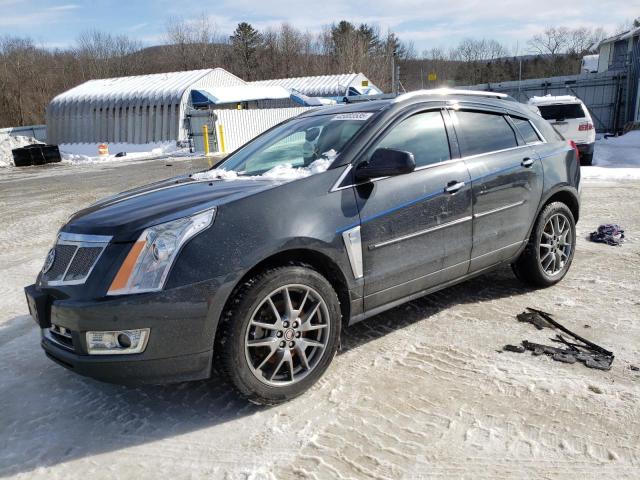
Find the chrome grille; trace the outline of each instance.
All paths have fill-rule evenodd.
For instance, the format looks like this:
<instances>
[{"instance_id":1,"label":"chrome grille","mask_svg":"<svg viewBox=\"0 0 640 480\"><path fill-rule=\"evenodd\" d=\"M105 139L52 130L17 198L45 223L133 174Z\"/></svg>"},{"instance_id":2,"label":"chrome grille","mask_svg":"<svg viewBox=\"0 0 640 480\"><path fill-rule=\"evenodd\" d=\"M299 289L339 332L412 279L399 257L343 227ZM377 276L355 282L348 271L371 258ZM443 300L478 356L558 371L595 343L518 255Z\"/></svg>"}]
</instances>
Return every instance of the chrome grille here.
<instances>
[{"instance_id":1,"label":"chrome grille","mask_svg":"<svg viewBox=\"0 0 640 480\"><path fill-rule=\"evenodd\" d=\"M76 245L69 245L59 244L54 247L55 251L55 260L50 270L46 274L47 279L50 281L54 281L61 280L65 273L77 249Z\"/></svg>"},{"instance_id":2,"label":"chrome grille","mask_svg":"<svg viewBox=\"0 0 640 480\"><path fill-rule=\"evenodd\" d=\"M63 232L58 235L55 247L55 257L51 268L42 274L42 281L48 285L66 285L81 284L85 282L111 238L110 236L104 236L77 234L71 234Z\"/></svg>"},{"instance_id":3,"label":"chrome grille","mask_svg":"<svg viewBox=\"0 0 640 480\"><path fill-rule=\"evenodd\" d=\"M79 247L76 252L64 278L67 281L79 280L86 277L91 268L101 253L104 247Z\"/></svg>"}]
</instances>

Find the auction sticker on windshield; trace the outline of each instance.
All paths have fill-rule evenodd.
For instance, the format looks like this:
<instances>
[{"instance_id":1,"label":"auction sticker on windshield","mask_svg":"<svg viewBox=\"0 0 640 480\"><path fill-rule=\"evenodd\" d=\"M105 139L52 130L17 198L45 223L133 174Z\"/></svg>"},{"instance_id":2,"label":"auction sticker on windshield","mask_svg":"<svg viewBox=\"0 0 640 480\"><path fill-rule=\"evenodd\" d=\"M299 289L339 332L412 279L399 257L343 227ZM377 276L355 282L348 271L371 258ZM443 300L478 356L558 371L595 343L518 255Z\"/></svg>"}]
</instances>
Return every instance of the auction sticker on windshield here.
<instances>
[{"instance_id":1,"label":"auction sticker on windshield","mask_svg":"<svg viewBox=\"0 0 640 480\"><path fill-rule=\"evenodd\" d=\"M335 115L332 119L332 121L341 120L357 120L362 121L366 120L370 118L372 114L371 112L352 112L348 113L344 113Z\"/></svg>"}]
</instances>

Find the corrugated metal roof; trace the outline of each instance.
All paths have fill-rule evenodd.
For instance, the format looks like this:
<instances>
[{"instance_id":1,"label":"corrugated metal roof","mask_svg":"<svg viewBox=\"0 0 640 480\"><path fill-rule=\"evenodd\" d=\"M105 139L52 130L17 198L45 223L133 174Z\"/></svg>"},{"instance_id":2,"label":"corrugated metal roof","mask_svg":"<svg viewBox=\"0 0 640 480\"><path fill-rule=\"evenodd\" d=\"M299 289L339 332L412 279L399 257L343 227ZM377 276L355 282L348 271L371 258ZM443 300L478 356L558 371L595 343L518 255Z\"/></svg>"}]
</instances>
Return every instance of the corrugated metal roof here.
<instances>
[{"instance_id":1,"label":"corrugated metal roof","mask_svg":"<svg viewBox=\"0 0 640 480\"><path fill-rule=\"evenodd\" d=\"M94 103L111 103L120 101L127 102L142 100L152 104L162 99L165 103L174 102L179 102L185 90L203 77L219 69L195 70L135 76L91 80L58 95L51 101L50 108L60 104L76 101L90 101Z\"/></svg>"},{"instance_id":2,"label":"corrugated metal roof","mask_svg":"<svg viewBox=\"0 0 640 480\"><path fill-rule=\"evenodd\" d=\"M104 141L114 142L143 143L180 139L186 136L183 126L183 114L189 97L188 92L195 86L244 85L244 81L222 68L208 69L103 79L90 80L55 97L47 108L48 141L55 143L99 142Z\"/></svg>"},{"instance_id":3,"label":"corrugated metal roof","mask_svg":"<svg viewBox=\"0 0 640 480\"><path fill-rule=\"evenodd\" d=\"M363 74L353 73L348 74L344 74L313 76L267 80L257 81L248 83L258 85L281 86L288 89L292 89L311 97L330 97L343 96L347 95L349 87L354 85L360 79L366 80Z\"/></svg>"}]
</instances>

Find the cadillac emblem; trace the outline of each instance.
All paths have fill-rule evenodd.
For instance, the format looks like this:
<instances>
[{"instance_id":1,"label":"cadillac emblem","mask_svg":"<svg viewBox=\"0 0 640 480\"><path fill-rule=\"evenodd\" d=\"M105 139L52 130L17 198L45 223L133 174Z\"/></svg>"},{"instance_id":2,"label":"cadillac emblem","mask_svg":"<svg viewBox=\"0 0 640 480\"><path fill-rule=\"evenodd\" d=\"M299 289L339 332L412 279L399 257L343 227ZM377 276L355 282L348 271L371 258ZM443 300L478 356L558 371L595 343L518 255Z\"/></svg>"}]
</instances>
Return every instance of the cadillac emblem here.
<instances>
[{"instance_id":1,"label":"cadillac emblem","mask_svg":"<svg viewBox=\"0 0 640 480\"><path fill-rule=\"evenodd\" d=\"M42 273L46 274L52 267L55 260L56 255L56 251L55 248L51 248L48 253L42 270Z\"/></svg>"}]
</instances>

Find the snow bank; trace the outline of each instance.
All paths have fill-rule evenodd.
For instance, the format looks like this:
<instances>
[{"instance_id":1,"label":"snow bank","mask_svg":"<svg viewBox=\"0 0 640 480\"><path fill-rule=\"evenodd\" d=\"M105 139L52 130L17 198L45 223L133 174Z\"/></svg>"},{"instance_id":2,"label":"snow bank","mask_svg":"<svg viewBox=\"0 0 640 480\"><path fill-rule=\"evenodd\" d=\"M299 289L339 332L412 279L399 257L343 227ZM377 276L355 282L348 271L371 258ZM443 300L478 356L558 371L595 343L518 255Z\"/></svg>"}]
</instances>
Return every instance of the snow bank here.
<instances>
[{"instance_id":1,"label":"snow bank","mask_svg":"<svg viewBox=\"0 0 640 480\"><path fill-rule=\"evenodd\" d=\"M631 167L640 167L640 130L635 130L619 137L611 137L607 139L604 138L596 140L593 164L602 167L618 168Z\"/></svg>"},{"instance_id":2,"label":"snow bank","mask_svg":"<svg viewBox=\"0 0 640 480\"><path fill-rule=\"evenodd\" d=\"M159 157L166 155L184 155L188 154L188 149L182 149L176 146L176 142L164 142L160 143L137 144L119 143L108 143L109 156L100 156L98 153L98 143L68 144L61 144L59 147L63 161L73 164L102 163L113 161L125 161L149 159ZM121 152L126 152L125 156L117 157L115 155Z\"/></svg>"},{"instance_id":3,"label":"snow bank","mask_svg":"<svg viewBox=\"0 0 640 480\"><path fill-rule=\"evenodd\" d=\"M596 141L593 162L593 166L581 168L581 174L583 179L616 180L640 180L640 131L632 131L619 137L600 138Z\"/></svg>"},{"instance_id":4,"label":"snow bank","mask_svg":"<svg viewBox=\"0 0 640 480\"><path fill-rule=\"evenodd\" d=\"M6 167L13 166L13 160L12 149L19 148L27 145L43 143L32 137L26 136L12 136L8 135L6 136L0 137L0 167Z\"/></svg>"},{"instance_id":5,"label":"snow bank","mask_svg":"<svg viewBox=\"0 0 640 480\"><path fill-rule=\"evenodd\" d=\"M586 179L611 180L640 180L640 168L616 168L593 166L583 166L581 169L581 178Z\"/></svg>"}]
</instances>

